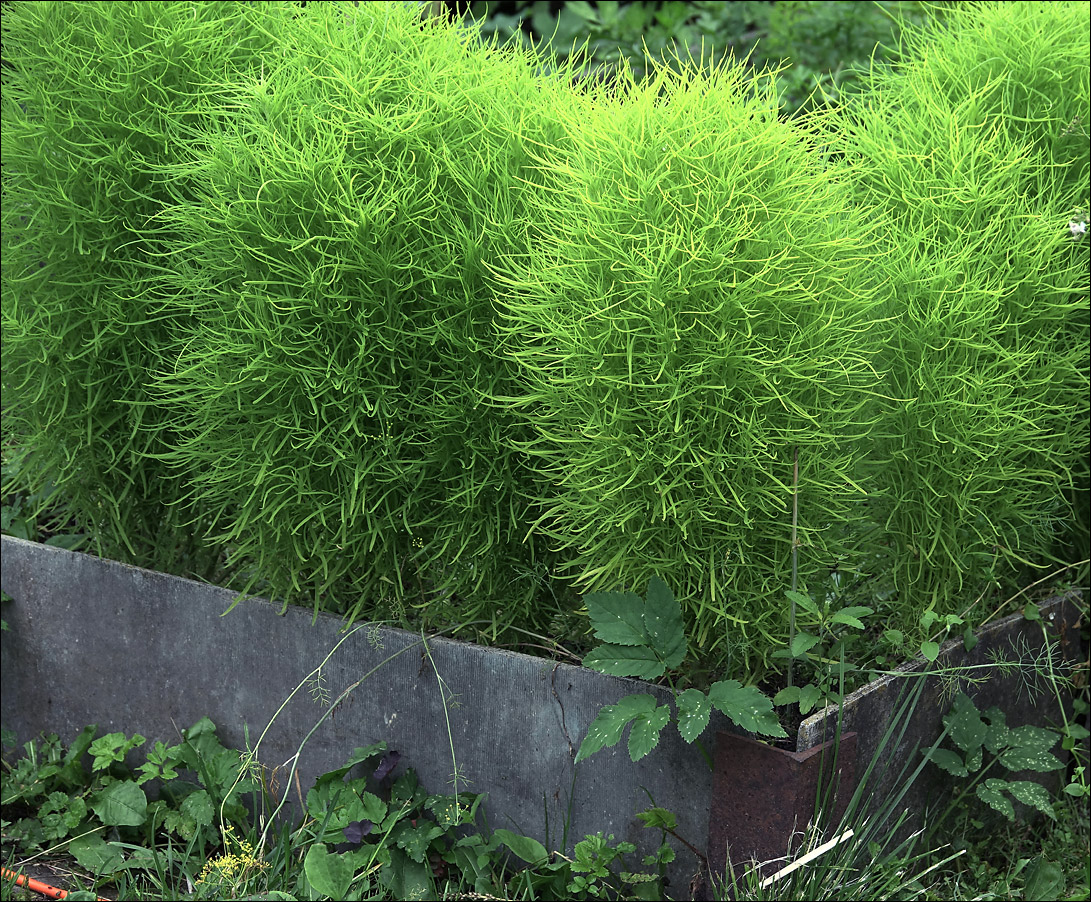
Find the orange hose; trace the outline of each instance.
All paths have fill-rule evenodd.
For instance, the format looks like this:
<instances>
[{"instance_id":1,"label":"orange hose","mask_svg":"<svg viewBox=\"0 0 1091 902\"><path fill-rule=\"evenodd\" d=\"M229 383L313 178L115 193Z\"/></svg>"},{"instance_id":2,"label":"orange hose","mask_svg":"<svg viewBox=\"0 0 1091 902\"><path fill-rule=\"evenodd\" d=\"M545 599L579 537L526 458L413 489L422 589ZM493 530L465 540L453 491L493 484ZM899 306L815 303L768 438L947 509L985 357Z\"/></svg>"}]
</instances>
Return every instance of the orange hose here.
<instances>
[{"instance_id":1,"label":"orange hose","mask_svg":"<svg viewBox=\"0 0 1091 902\"><path fill-rule=\"evenodd\" d=\"M4 880L13 880L17 886L24 886L34 892L39 893L55 900L64 900L69 895L67 891L17 873L6 868L0 868ZM108 902L110 901L98 896L98 902Z\"/></svg>"}]
</instances>

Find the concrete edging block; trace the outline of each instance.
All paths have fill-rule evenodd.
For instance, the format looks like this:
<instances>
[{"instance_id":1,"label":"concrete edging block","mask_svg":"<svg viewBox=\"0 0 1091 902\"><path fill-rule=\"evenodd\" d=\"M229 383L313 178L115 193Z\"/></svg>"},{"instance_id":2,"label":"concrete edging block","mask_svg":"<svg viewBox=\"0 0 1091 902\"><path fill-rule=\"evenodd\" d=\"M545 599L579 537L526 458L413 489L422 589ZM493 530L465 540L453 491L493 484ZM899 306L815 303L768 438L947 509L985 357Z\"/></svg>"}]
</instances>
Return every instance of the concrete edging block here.
<instances>
[{"instance_id":1,"label":"concrete edging block","mask_svg":"<svg viewBox=\"0 0 1091 902\"><path fill-rule=\"evenodd\" d=\"M3 535L1 588L15 600L4 605L2 720L23 741L46 731L70 742L85 725L96 722L102 732L123 731L174 744L181 730L208 715L226 746L245 748L244 724L253 744L286 698L343 638L344 642L324 668L324 687L331 700L374 668L379 667L333 711L299 755L299 777L304 795L316 776L342 765L354 748L382 740L402 754L400 767L414 769L430 793L453 792L452 745L462 791L489 793L485 806L489 825L535 837L552 849L568 852L585 834L601 832L636 843L641 855L658 845L659 832L645 829L634 815L655 803L677 814L679 834L701 849L705 845L713 774L704 757L672 728L666 729L655 752L634 765L623 742L574 766L577 747L600 708L634 692L654 692L662 705L671 697L664 689L545 659L441 638L428 640L430 660L417 635L398 629L362 628L345 638L341 619L292 606L281 616L279 606L261 599L243 600L229 615L221 616L237 596L232 591ZM258 751L258 760L281 774L323 711L304 688L283 708ZM697 857L678 844L671 894L686 886L698 868ZM568 849L560 850L563 826L568 823ZM730 729L726 719L716 718L713 729Z\"/></svg>"}]
</instances>

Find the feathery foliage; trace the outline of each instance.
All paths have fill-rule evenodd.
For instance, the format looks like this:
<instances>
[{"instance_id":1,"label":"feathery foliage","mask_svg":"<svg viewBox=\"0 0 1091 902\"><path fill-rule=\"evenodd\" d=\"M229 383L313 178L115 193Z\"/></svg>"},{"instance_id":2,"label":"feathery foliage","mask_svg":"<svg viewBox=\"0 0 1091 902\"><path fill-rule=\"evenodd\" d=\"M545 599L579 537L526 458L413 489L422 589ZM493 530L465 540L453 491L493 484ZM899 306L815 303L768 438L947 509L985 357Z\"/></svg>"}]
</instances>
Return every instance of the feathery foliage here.
<instances>
[{"instance_id":1,"label":"feathery foliage","mask_svg":"<svg viewBox=\"0 0 1091 902\"><path fill-rule=\"evenodd\" d=\"M700 662L750 681L767 676L792 629L785 591L835 610L870 609L913 646L936 618L961 613L966 598L1069 552L1065 524L1086 544L1088 466L1088 239L1088 11L1079 4L975 4L950 8L931 31L904 31L898 66L873 69L842 109L782 122L775 77L738 64L667 61L574 88L576 62L546 72L529 49L484 44L465 26L421 18L417 4L83 3L14 4L3 12L3 490L62 500L58 515L90 535L99 554L215 577L226 558L240 588L355 616L401 617L429 626L486 618L492 640L507 626L551 631L555 615L571 624L576 590L625 593L660 578L677 593Z\"/></svg>"},{"instance_id":2,"label":"feathery foliage","mask_svg":"<svg viewBox=\"0 0 1091 902\"><path fill-rule=\"evenodd\" d=\"M772 86L753 87L744 68L729 62L704 71L684 66L680 76L665 67L649 82L626 81L617 95L599 94L568 110L567 140L561 148L542 148L539 159L541 186L527 191L532 235L525 255L505 260L504 326L509 356L521 367L522 393L515 403L535 435L526 450L553 490L540 511L538 528L557 543L580 589L635 588L657 575L674 588L692 622L695 644L706 651L738 651L734 666L755 673L788 629L782 590L789 585L794 456L798 450L804 574L818 577L850 530L858 458L870 416L871 336L881 295L868 222L853 209L849 195L801 130L780 121Z\"/></svg>"},{"instance_id":3,"label":"feathery foliage","mask_svg":"<svg viewBox=\"0 0 1091 902\"><path fill-rule=\"evenodd\" d=\"M860 202L887 231L883 260L894 291L881 358L887 404L873 434L874 468L866 483L873 498L867 514L883 526L889 550L875 569L893 572L901 618L910 623L925 608L958 614L969 598L997 583L1013 583L1025 564L1044 566L1058 531L1072 519L1071 499L1082 467L1085 487L1088 446L1088 246L1067 228L1087 190L1087 140L1072 137L1073 122L1088 124L1087 9L1072 5L976 4L949 12L944 29L921 41L903 66L872 72L865 93L833 120L830 141L847 159Z\"/></svg>"},{"instance_id":4,"label":"feathery foliage","mask_svg":"<svg viewBox=\"0 0 1091 902\"><path fill-rule=\"evenodd\" d=\"M52 494L60 516L88 532L98 553L168 567L194 548L177 527L177 488L157 456L171 444L161 416L148 405L148 387L167 347L186 326L146 264L150 252L166 250L146 229L147 220L161 211L169 196L153 172L176 159L185 170L190 150L177 134L195 120L226 77L259 65L259 57L276 50L261 22L297 9L285 2L256 7L236 3L172 4L87 2L14 4L4 7L3 132L3 434L22 488L33 494Z\"/></svg>"},{"instance_id":5,"label":"feathery foliage","mask_svg":"<svg viewBox=\"0 0 1091 902\"><path fill-rule=\"evenodd\" d=\"M540 589L549 558L539 542L524 542L529 474L510 442L516 426L488 398L512 392L508 367L494 352L490 270L519 240L516 225L526 214L512 188L528 164L523 144L551 141L550 107L566 97L534 72L530 52L483 48L462 29L420 20L415 9L403 4L364 5L347 17L342 7L319 4L276 33L283 55L257 78L231 85L224 103L194 136L196 162L171 174L171 181L195 187L160 216L158 224L186 253L169 264L170 290L196 323L172 370L162 373L158 390L180 439L176 455L194 510L211 512L214 539L227 545L278 596L344 612L417 605L425 623L456 617L518 619Z\"/></svg>"}]
</instances>

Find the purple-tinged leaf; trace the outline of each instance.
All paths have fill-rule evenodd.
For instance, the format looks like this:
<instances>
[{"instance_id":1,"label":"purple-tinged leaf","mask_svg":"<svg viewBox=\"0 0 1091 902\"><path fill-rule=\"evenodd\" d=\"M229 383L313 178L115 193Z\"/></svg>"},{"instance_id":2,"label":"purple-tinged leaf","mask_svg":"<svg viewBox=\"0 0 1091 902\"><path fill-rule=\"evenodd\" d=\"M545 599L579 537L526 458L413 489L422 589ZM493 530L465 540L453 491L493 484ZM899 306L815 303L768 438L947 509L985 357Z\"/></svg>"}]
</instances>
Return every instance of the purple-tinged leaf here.
<instances>
[{"instance_id":1,"label":"purple-tinged leaf","mask_svg":"<svg viewBox=\"0 0 1091 902\"><path fill-rule=\"evenodd\" d=\"M374 827L373 822L369 820L353 821L346 825L343 829L345 838L349 843L358 845L362 842L364 837L370 834Z\"/></svg>"},{"instance_id":2,"label":"purple-tinged leaf","mask_svg":"<svg viewBox=\"0 0 1091 902\"><path fill-rule=\"evenodd\" d=\"M374 779L381 782L396 767L402 756L397 750L391 750L384 755L374 773Z\"/></svg>"}]
</instances>

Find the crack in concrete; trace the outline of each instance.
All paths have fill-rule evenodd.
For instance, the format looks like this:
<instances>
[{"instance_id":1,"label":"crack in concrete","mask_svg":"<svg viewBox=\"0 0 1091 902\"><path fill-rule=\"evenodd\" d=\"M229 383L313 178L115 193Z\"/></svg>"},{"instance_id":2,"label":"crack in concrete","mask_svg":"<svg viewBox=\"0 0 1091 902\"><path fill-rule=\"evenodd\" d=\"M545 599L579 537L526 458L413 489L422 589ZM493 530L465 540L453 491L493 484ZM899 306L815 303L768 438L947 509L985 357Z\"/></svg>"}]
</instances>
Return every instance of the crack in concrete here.
<instances>
[{"instance_id":1,"label":"crack in concrete","mask_svg":"<svg viewBox=\"0 0 1091 902\"><path fill-rule=\"evenodd\" d=\"M574 760L576 756L576 751L566 727L565 714L563 703L562 703L555 687L555 676L560 663L555 664L551 674L551 690L560 710L562 731L569 747L570 757Z\"/></svg>"}]
</instances>

